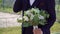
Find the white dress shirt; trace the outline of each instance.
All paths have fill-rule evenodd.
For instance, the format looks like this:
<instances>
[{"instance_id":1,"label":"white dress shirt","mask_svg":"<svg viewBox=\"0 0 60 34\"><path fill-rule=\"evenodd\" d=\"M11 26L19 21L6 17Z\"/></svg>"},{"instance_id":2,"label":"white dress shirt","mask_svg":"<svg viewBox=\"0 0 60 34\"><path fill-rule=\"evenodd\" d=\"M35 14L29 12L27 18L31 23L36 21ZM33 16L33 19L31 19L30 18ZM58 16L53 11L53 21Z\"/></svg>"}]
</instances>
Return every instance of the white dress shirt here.
<instances>
[{"instance_id":1,"label":"white dress shirt","mask_svg":"<svg viewBox=\"0 0 60 34\"><path fill-rule=\"evenodd\" d=\"M32 6L35 0L30 0L30 5Z\"/></svg>"}]
</instances>

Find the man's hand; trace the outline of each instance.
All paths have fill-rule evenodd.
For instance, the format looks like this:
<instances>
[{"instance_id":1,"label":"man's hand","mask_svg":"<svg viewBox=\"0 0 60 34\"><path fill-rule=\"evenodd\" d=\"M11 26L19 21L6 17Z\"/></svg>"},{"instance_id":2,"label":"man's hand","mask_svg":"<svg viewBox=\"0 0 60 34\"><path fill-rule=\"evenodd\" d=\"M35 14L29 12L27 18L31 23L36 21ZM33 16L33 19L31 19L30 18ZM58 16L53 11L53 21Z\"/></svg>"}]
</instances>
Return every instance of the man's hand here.
<instances>
[{"instance_id":1,"label":"man's hand","mask_svg":"<svg viewBox=\"0 0 60 34\"><path fill-rule=\"evenodd\" d=\"M39 28L37 29L33 29L33 34L43 34L42 30Z\"/></svg>"}]
</instances>

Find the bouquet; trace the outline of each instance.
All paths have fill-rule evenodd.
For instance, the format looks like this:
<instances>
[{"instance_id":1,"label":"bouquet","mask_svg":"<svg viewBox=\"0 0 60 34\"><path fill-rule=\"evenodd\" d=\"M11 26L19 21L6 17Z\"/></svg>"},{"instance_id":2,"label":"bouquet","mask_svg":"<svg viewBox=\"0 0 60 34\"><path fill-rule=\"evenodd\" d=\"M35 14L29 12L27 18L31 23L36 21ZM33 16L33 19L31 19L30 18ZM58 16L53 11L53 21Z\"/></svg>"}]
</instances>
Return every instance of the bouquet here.
<instances>
[{"instance_id":1,"label":"bouquet","mask_svg":"<svg viewBox=\"0 0 60 34\"><path fill-rule=\"evenodd\" d=\"M19 23L23 23L22 27L23 26L26 27L33 26L34 29L38 28L39 23L40 25L44 25L48 23L46 23L46 18L49 18L49 14L44 10L40 10L37 8L32 8L26 11L24 11L24 16L21 18L17 18L17 20Z\"/></svg>"}]
</instances>

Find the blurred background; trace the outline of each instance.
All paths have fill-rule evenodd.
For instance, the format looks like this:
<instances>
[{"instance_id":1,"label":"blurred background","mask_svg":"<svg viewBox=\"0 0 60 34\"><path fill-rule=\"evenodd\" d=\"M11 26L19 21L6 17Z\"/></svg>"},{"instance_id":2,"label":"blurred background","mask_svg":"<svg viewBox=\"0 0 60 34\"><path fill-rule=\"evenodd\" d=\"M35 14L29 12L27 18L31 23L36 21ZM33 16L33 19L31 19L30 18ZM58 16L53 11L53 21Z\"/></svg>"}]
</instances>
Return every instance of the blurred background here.
<instances>
[{"instance_id":1,"label":"blurred background","mask_svg":"<svg viewBox=\"0 0 60 34\"><path fill-rule=\"evenodd\" d=\"M13 7L15 0L0 0L0 34L21 34L22 30L21 32L21 23L18 23L17 20L18 17L22 15L15 14L13 11ZM53 26L52 26L50 30L51 30L51 34L60 34L60 0L55 0L56 6L55 4L56 17L57 17L56 21Z\"/></svg>"}]
</instances>

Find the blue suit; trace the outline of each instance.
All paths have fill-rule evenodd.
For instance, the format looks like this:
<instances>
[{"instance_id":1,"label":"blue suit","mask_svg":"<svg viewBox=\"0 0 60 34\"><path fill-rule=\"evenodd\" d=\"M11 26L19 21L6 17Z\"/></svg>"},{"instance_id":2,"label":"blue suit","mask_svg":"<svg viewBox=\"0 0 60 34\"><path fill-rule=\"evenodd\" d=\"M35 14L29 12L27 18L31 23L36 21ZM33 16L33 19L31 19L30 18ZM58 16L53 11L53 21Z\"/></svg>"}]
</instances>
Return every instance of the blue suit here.
<instances>
[{"instance_id":1,"label":"blue suit","mask_svg":"<svg viewBox=\"0 0 60 34\"><path fill-rule=\"evenodd\" d=\"M33 7L36 7L40 9L46 10L49 14L50 15L48 19L45 20L47 20L47 24L43 26L42 25L38 25L38 27L42 29L43 33L44 34L50 34L50 29L51 27L54 23L56 19L55 8L55 0L36 0L31 7L31 4L30 6L29 0L16 0L13 8L13 11L17 13L18 12L21 10L23 10L24 11L29 9ZM32 33L33 27L31 26L29 27L25 28L27 27L22 27L22 34L33 34L33 31ZM24 14L24 13L23 12L23 14Z\"/></svg>"}]
</instances>

